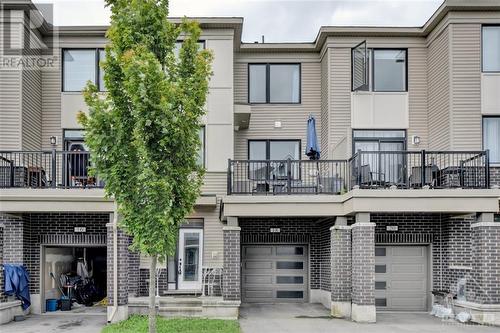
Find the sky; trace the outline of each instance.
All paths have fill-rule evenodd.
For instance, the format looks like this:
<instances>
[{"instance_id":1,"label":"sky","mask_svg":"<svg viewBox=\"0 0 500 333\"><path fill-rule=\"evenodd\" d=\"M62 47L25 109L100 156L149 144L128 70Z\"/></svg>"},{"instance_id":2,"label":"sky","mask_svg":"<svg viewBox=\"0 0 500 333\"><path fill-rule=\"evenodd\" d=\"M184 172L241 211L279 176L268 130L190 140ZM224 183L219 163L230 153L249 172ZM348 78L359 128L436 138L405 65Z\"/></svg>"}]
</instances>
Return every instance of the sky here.
<instances>
[{"instance_id":1,"label":"sky","mask_svg":"<svg viewBox=\"0 0 500 333\"><path fill-rule=\"evenodd\" d=\"M422 26L441 4L444 0L170 0L170 16L187 16L191 17L204 16L244 17L242 41L246 42L261 41L261 36L265 34L265 42L310 42L314 40L320 27L332 25L343 26ZM35 3L54 3L53 18L55 25L109 25L109 10L104 7L104 0L34 0Z\"/></svg>"}]
</instances>

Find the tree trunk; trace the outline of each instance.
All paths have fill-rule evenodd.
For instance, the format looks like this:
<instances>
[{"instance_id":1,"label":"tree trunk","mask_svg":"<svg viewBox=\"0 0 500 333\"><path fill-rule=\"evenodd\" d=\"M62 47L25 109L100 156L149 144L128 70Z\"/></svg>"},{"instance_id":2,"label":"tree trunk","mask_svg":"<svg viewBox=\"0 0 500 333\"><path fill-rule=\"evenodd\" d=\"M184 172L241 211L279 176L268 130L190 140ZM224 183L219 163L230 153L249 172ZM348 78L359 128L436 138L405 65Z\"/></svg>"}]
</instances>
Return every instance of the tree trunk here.
<instances>
[{"instance_id":1,"label":"tree trunk","mask_svg":"<svg viewBox=\"0 0 500 333\"><path fill-rule=\"evenodd\" d=\"M156 286L155 288L156 282L156 275L157 255L151 257L150 271L149 282L149 333L156 333L156 292L155 294Z\"/></svg>"}]
</instances>

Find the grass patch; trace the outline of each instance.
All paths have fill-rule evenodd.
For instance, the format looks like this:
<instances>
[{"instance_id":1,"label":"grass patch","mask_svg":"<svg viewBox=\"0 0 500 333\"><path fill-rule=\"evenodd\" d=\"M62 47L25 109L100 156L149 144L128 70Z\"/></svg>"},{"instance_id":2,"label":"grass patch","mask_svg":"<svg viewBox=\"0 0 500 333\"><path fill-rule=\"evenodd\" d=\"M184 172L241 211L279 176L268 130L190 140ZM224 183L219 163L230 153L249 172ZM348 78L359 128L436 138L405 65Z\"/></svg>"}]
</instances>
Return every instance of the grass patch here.
<instances>
[{"instance_id":1,"label":"grass patch","mask_svg":"<svg viewBox=\"0 0 500 333\"><path fill-rule=\"evenodd\" d=\"M175 318L169 319L161 317L157 317L157 332L160 333L196 333L200 332L207 333L239 333L240 331L238 321L232 320L203 319L199 318ZM133 315L128 320L106 326L100 333L148 333L148 318L144 316Z\"/></svg>"}]
</instances>

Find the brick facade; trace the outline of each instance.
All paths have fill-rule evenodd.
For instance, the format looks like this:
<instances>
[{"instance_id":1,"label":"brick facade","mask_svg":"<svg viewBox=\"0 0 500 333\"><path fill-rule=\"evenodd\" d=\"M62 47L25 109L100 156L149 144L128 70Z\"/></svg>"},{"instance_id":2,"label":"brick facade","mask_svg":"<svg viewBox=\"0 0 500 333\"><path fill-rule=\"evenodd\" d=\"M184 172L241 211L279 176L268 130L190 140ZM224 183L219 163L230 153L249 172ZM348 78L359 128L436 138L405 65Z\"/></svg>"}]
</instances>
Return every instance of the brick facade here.
<instances>
[{"instance_id":1,"label":"brick facade","mask_svg":"<svg viewBox=\"0 0 500 333\"><path fill-rule=\"evenodd\" d=\"M223 230L223 246L224 250L223 275L223 289L222 294L224 300L241 300L241 290L240 286L241 270L240 264L241 254L240 232L240 228L227 226Z\"/></svg>"},{"instance_id":2,"label":"brick facade","mask_svg":"<svg viewBox=\"0 0 500 333\"><path fill-rule=\"evenodd\" d=\"M472 225L472 256L471 260L472 270L467 282L466 292L468 300L482 304L500 304L500 223L478 223Z\"/></svg>"},{"instance_id":3,"label":"brick facade","mask_svg":"<svg viewBox=\"0 0 500 333\"><path fill-rule=\"evenodd\" d=\"M500 167L491 167L490 165L490 187L495 187L493 186L500 187Z\"/></svg>"},{"instance_id":4,"label":"brick facade","mask_svg":"<svg viewBox=\"0 0 500 333\"><path fill-rule=\"evenodd\" d=\"M359 305L374 305L375 303L374 291L375 275L375 227L374 223L358 222L352 225L352 303Z\"/></svg>"},{"instance_id":5,"label":"brick facade","mask_svg":"<svg viewBox=\"0 0 500 333\"><path fill-rule=\"evenodd\" d=\"M122 230L118 229L117 238L117 263L118 297L117 305L124 305L128 303L129 290L128 289L128 280L129 268L128 264L130 239ZM109 254L107 257L107 287L108 305L114 305L114 259L114 247L113 226L108 223L107 230L107 250Z\"/></svg>"},{"instance_id":6,"label":"brick facade","mask_svg":"<svg viewBox=\"0 0 500 333\"><path fill-rule=\"evenodd\" d=\"M7 298L4 293L4 287L3 289L4 283L4 275L3 271L0 270L0 303L6 302ZM0 224L0 264L3 263L3 246L4 232L4 228L3 224Z\"/></svg>"},{"instance_id":7,"label":"brick facade","mask_svg":"<svg viewBox=\"0 0 500 333\"><path fill-rule=\"evenodd\" d=\"M331 230L331 259L332 263L331 268L331 300L335 302L351 302L352 284L352 278L351 231L351 227L345 226L333 226Z\"/></svg>"}]
</instances>

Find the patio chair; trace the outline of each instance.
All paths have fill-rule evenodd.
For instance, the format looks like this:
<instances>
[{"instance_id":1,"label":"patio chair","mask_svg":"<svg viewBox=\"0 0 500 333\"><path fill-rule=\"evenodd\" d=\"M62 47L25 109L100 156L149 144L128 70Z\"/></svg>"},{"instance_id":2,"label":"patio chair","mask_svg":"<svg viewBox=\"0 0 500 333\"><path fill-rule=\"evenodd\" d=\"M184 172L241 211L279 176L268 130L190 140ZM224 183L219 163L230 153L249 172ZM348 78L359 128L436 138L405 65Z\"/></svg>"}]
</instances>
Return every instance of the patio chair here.
<instances>
[{"instance_id":1,"label":"patio chair","mask_svg":"<svg viewBox=\"0 0 500 333\"><path fill-rule=\"evenodd\" d=\"M377 187L384 186L386 185L385 178L385 173L371 171L371 168L369 164L365 164L367 165L362 165L360 168L360 186L365 187Z\"/></svg>"}]
</instances>

